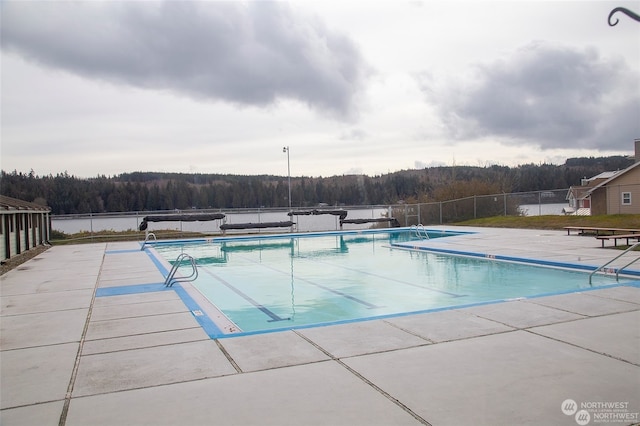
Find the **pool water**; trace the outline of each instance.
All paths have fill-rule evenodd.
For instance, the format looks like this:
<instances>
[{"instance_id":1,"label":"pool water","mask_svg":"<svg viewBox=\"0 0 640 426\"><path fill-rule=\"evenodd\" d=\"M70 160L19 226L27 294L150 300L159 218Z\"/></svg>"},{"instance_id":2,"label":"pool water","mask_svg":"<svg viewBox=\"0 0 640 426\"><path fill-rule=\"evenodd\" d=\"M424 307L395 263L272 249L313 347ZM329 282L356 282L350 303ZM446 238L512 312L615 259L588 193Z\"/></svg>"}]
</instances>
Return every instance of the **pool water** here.
<instances>
[{"instance_id":1,"label":"pool water","mask_svg":"<svg viewBox=\"0 0 640 426\"><path fill-rule=\"evenodd\" d=\"M590 288L588 273L479 258L393 248L391 244L415 238L409 231L397 232L361 233L265 238L235 238L219 241L156 245L155 250L170 263L181 253L187 253L197 259L199 278L191 284L236 325L243 332L258 332L356 320L494 301ZM615 278L596 275L592 286L616 284ZM430 237L447 236L439 233Z\"/></svg>"}]
</instances>

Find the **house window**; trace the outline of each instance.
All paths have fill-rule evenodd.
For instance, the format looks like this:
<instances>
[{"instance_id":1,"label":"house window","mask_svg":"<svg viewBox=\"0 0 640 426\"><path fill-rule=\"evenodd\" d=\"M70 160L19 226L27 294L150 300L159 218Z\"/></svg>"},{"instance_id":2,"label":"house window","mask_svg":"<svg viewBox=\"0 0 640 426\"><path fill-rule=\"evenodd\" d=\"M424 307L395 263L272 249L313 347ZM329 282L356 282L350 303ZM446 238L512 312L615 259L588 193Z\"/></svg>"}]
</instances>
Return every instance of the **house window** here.
<instances>
[{"instance_id":1,"label":"house window","mask_svg":"<svg viewBox=\"0 0 640 426\"><path fill-rule=\"evenodd\" d=\"M623 192L622 195L622 205L630 205L632 204L631 199L631 193L629 192Z\"/></svg>"}]
</instances>

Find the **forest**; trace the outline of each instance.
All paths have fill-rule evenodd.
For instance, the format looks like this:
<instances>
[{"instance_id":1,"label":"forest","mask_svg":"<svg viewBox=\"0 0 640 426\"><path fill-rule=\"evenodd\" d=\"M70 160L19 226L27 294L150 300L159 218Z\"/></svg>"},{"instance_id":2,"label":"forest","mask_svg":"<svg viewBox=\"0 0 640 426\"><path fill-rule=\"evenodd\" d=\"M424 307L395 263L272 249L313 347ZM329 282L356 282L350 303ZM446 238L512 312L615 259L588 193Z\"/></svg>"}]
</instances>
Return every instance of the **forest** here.
<instances>
[{"instance_id":1,"label":"forest","mask_svg":"<svg viewBox=\"0 0 640 426\"><path fill-rule=\"evenodd\" d=\"M90 178L79 178L65 172L54 175L38 176L32 170L27 173L1 170L0 191L3 195L49 206L54 214L69 214L164 210L284 207L288 206L288 180L286 176L137 172ZM407 170L377 176L355 175L344 175L328 177L291 177L291 203L293 207L370 205L443 201L475 195L562 189L579 184L582 178L594 176L604 171L621 170L633 164L632 158L622 156L567 159L564 165L530 164L511 167L494 165L485 167L454 166Z\"/></svg>"}]
</instances>

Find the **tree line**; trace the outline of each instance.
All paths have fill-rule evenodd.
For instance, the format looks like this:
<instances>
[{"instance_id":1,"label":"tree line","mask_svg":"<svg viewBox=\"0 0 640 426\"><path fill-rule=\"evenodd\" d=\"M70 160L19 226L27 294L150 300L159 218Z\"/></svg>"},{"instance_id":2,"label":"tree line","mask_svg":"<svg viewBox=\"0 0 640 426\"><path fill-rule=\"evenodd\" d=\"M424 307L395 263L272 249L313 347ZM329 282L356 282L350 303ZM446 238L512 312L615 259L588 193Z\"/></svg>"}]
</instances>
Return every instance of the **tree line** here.
<instances>
[{"instance_id":1,"label":"tree line","mask_svg":"<svg viewBox=\"0 0 640 426\"><path fill-rule=\"evenodd\" d=\"M99 176L92 178L79 178L65 172L54 175L37 176L32 169L29 173L2 171L0 189L3 195L48 206L52 209L52 214L67 214L185 209L206 209L277 207L288 207L288 177L266 175L193 174L144 172L125 173L115 176ZM530 164L511 167L494 165L485 167L461 166L436 167L401 171L377 176L349 175L326 177L291 177L291 204L295 207L311 207L321 205L369 205L442 201L476 195L561 189L580 184L582 178L591 177L603 171L623 169L632 164L634 159L621 156L568 159L564 165Z\"/></svg>"}]
</instances>

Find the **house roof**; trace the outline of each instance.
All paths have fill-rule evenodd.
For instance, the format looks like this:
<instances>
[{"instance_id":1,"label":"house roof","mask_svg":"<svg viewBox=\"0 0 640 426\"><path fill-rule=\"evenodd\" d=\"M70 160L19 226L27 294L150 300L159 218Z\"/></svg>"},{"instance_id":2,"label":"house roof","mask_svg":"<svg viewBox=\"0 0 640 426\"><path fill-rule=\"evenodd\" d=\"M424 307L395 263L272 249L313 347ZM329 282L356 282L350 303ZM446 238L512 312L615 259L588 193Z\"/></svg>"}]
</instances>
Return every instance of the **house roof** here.
<instances>
[{"instance_id":1,"label":"house roof","mask_svg":"<svg viewBox=\"0 0 640 426\"><path fill-rule=\"evenodd\" d=\"M50 207L44 206L31 202L25 201L2 195L0 195L0 211L22 210L25 211L51 211Z\"/></svg>"},{"instance_id":2,"label":"house roof","mask_svg":"<svg viewBox=\"0 0 640 426\"><path fill-rule=\"evenodd\" d=\"M587 186L574 186L570 187L565 199L569 200L572 198L574 198L578 200L586 198L589 195L588 190L591 188Z\"/></svg>"},{"instance_id":3,"label":"house roof","mask_svg":"<svg viewBox=\"0 0 640 426\"><path fill-rule=\"evenodd\" d=\"M640 167L640 161L638 161L627 168L617 173L611 177L599 183L593 187L588 190L589 195L590 194L592 193L597 189L607 185L625 174L638 167Z\"/></svg>"},{"instance_id":4,"label":"house roof","mask_svg":"<svg viewBox=\"0 0 640 426\"><path fill-rule=\"evenodd\" d=\"M588 182L600 179L609 179L615 176L621 172L622 171L619 170L615 171L606 171L599 174L588 179L587 180Z\"/></svg>"}]
</instances>

